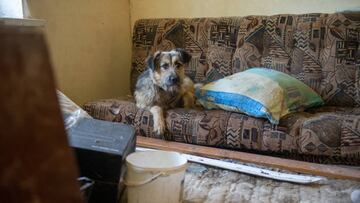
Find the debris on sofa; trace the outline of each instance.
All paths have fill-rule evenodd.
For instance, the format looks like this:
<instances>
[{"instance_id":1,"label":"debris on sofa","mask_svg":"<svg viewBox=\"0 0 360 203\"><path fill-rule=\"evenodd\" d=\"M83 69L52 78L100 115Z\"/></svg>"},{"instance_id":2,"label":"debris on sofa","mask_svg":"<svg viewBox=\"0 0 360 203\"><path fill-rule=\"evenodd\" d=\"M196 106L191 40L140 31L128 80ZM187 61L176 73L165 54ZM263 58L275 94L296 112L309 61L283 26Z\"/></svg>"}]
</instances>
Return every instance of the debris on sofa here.
<instances>
[{"instance_id":1,"label":"debris on sofa","mask_svg":"<svg viewBox=\"0 0 360 203\"><path fill-rule=\"evenodd\" d=\"M89 114L77 105L70 99L64 94L61 91L57 90L57 95L60 107L64 120L64 124L66 129L68 129L75 125L76 122L81 118L92 118Z\"/></svg>"}]
</instances>

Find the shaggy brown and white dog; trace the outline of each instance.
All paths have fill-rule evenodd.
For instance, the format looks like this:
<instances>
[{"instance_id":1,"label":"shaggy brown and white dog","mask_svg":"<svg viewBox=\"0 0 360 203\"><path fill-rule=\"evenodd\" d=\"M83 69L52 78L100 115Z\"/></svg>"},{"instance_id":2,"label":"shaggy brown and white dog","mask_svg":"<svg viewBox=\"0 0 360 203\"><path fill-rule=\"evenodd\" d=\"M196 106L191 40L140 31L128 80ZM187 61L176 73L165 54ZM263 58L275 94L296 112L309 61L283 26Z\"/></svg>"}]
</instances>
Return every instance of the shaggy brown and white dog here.
<instances>
[{"instance_id":1,"label":"shaggy brown and white dog","mask_svg":"<svg viewBox=\"0 0 360 203\"><path fill-rule=\"evenodd\" d=\"M154 132L158 135L164 135L166 128L164 116L165 111L170 108L179 107L192 108L195 102L194 97L194 85L191 79L185 75L184 66L187 66L191 59L191 55L182 49L174 49L170 51L158 51L153 56L149 56L146 61L147 65L147 69L139 76L136 84L135 97L137 107L147 109L152 113L154 122Z\"/></svg>"}]
</instances>

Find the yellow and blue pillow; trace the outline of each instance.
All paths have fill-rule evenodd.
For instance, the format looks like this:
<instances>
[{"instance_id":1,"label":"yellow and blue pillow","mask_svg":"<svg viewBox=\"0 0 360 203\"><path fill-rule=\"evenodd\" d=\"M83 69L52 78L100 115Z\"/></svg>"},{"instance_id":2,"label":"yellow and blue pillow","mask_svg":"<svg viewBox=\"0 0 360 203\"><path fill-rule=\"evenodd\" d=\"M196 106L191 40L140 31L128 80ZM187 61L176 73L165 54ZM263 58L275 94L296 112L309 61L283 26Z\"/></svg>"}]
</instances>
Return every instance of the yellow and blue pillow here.
<instances>
[{"instance_id":1,"label":"yellow and blue pillow","mask_svg":"<svg viewBox=\"0 0 360 203\"><path fill-rule=\"evenodd\" d=\"M256 117L267 118L273 124L278 124L281 117L293 112L301 111L307 108L323 105L323 100L315 91L302 82L282 72L264 68L252 68L245 71L237 73L232 75L207 84L201 88L196 90L196 96L199 103L207 109L221 109L243 113Z\"/></svg>"}]
</instances>

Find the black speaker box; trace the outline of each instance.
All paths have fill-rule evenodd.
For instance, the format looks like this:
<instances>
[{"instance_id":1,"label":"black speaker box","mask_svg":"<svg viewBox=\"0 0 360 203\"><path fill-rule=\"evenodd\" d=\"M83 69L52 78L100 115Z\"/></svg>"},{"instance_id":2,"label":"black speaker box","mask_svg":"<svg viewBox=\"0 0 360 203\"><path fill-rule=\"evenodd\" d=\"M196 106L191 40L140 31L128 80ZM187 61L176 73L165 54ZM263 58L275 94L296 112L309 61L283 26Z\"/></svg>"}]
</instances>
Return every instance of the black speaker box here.
<instances>
[{"instance_id":1,"label":"black speaker box","mask_svg":"<svg viewBox=\"0 0 360 203\"><path fill-rule=\"evenodd\" d=\"M135 151L136 138L133 127L124 124L99 120L87 118L82 118L72 127L68 131L68 135L70 146L74 149L76 156L80 172L80 176L86 177L94 181L94 185L92 187L88 197L86 197L89 203L117 203L124 188L122 181L122 177L125 171L125 159L127 155Z\"/></svg>"}]
</instances>

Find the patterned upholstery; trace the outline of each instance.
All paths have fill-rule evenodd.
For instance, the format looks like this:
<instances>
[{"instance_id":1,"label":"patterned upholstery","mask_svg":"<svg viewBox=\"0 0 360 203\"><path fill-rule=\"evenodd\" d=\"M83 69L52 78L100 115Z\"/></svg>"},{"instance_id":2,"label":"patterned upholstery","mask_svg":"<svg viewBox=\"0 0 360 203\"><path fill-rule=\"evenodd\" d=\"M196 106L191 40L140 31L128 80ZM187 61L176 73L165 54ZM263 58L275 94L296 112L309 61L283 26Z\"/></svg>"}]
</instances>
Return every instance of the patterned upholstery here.
<instances>
[{"instance_id":1,"label":"patterned upholstery","mask_svg":"<svg viewBox=\"0 0 360 203\"><path fill-rule=\"evenodd\" d=\"M147 56L157 50L167 50L177 47L185 48L192 54L193 58L189 67L186 72L195 82L209 82L255 66L265 67L278 70L289 74L301 80L318 92L329 105L342 106L360 106L360 51L359 47L360 37L360 13L337 13L335 14L315 14L293 15L259 16L217 18L167 19L140 20L136 22L133 35L133 51L131 80L133 89L135 80L145 67L144 61Z\"/></svg>"},{"instance_id":2,"label":"patterned upholstery","mask_svg":"<svg viewBox=\"0 0 360 203\"><path fill-rule=\"evenodd\" d=\"M339 107L330 109L320 108L320 112L312 111L292 114L282 120L279 126L272 126L267 120L255 118L242 114L218 110L204 110L174 109L167 111L166 120L168 132L166 137L156 137L152 130L153 126L152 116L150 112L137 108L133 101L127 101L119 99L106 99L85 104L84 109L92 116L97 119L126 123L135 126L137 135L188 143L247 151L253 151L304 160L326 163L333 163L360 164L359 156L360 152L359 141L360 143L360 108L355 109L351 108L343 108Z\"/></svg>"},{"instance_id":3,"label":"patterned upholstery","mask_svg":"<svg viewBox=\"0 0 360 203\"><path fill-rule=\"evenodd\" d=\"M326 102L327 107L312 109L307 112L292 114L281 120L279 126L272 126L267 120L254 118L241 114L223 111L209 111L174 109L168 111L166 117L167 128L169 132L163 139L233 149L273 154L319 162L334 163L360 164L360 13L336 13L334 14L318 14L258 16L216 18L162 19L144 19L136 22L133 34L133 49L131 79L131 89L133 90L136 79L145 67L144 61L147 56L157 50L167 50L177 47L185 48L194 56L185 72L196 82L209 82L252 67L266 67L287 73L303 81L321 95ZM152 117L149 112L136 108L133 102L113 99L86 103L83 107L95 118L127 123L136 126L138 135L156 137L152 132Z\"/></svg>"}]
</instances>

